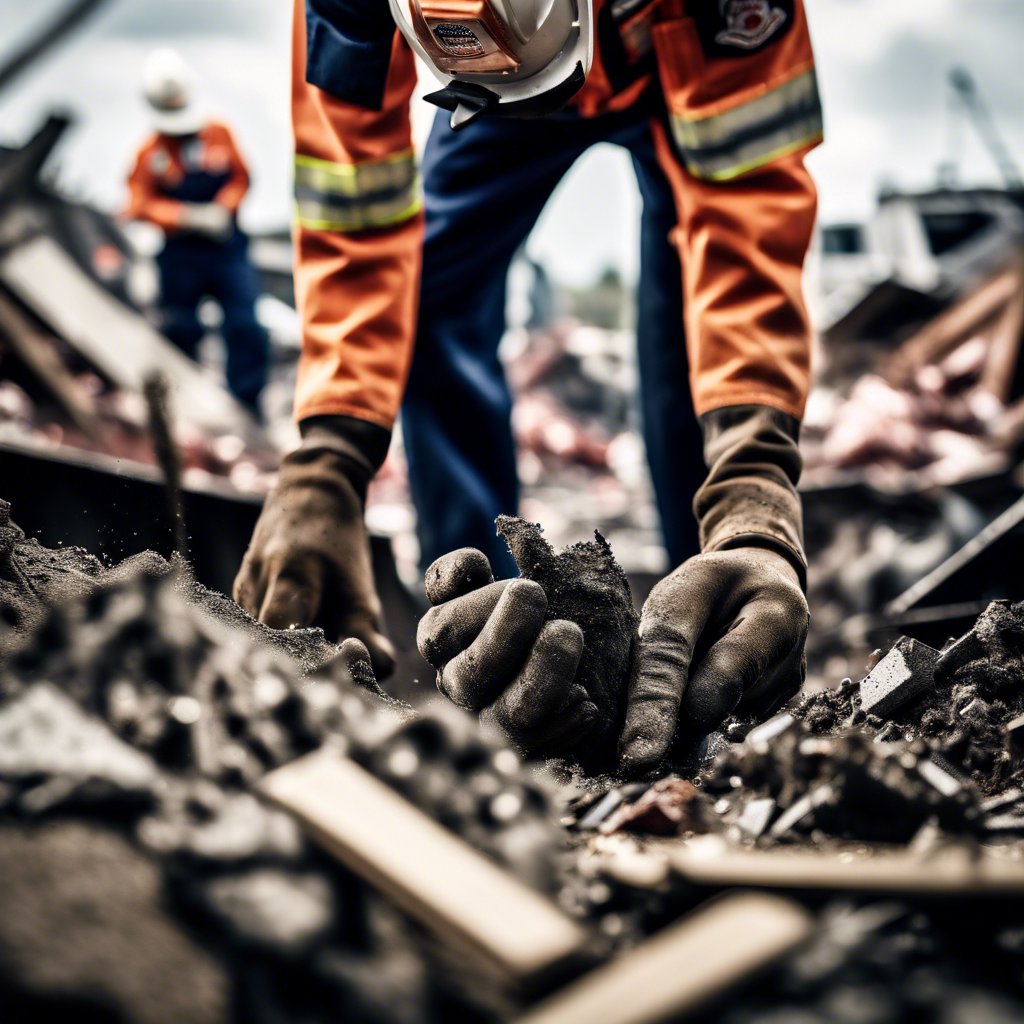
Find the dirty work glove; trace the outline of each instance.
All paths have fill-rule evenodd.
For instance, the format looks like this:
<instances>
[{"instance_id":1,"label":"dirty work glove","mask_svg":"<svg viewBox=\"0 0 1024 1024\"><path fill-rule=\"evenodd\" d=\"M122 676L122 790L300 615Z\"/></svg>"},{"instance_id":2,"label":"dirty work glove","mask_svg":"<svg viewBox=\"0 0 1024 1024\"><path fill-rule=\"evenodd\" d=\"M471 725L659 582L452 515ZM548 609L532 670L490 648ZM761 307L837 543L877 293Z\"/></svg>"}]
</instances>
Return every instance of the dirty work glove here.
<instances>
[{"instance_id":1,"label":"dirty work glove","mask_svg":"<svg viewBox=\"0 0 1024 1024\"><path fill-rule=\"evenodd\" d=\"M702 417L709 476L695 497L694 508L700 527L703 553L688 560L654 588L641 615L638 669L631 684L620 749L623 771L639 774L658 769L678 734L709 733L735 710L764 717L797 692L804 677L804 650L809 618L805 596L806 566L803 553L801 509L796 487L802 463L797 445L798 423L794 418L764 406L741 406L717 410Z\"/></svg>"},{"instance_id":2,"label":"dirty work glove","mask_svg":"<svg viewBox=\"0 0 1024 1024\"><path fill-rule=\"evenodd\" d=\"M184 203L178 224L182 229L197 233L216 241L224 241L231 236L234 225L234 216L228 208L217 202L208 203Z\"/></svg>"},{"instance_id":3,"label":"dirty work glove","mask_svg":"<svg viewBox=\"0 0 1024 1024\"><path fill-rule=\"evenodd\" d=\"M234 585L233 596L242 608L276 630L321 625L330 639L358 638L367 646L378 679L387 675L394 669L394 650L381 629L381 609L374 585L368 539L362 519L367 484L386 456L390 433L384 428L350 417L317 417L302 422L303 444L283 460L276 486L267 499Z\"/></svg>"},{"instance_id":4,"label":"dirty work glove","mask_svg":"<svg viewBox=\"0 0 1024 1024\"><path fill-rule=\"evenodd\" d=\"M494 582L489 562L482 552L466 547L437 559L426 572L426 593L434 607L422 618L416 635L420 653L438 671L437 686L442 693L460 707L480 714L481 721L493 725L523 757L570 757L600 729L602 717L582 686L573 682L583 649L583 634L578 625L567 620L544 621L548 600L539 583L524 578Z\"/></svg>"}]
</instances>

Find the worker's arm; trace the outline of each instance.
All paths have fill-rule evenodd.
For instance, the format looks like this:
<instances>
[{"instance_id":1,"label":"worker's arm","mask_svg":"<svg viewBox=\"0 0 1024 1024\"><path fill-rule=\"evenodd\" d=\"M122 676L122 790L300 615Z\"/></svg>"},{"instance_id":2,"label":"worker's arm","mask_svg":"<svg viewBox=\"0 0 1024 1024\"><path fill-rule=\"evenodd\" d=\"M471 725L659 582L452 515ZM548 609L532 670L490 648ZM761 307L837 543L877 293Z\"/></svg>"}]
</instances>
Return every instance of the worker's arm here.
<instances>
[{"instance_id":1,"label":"worker's arm","mask_svg":"<svg viewBox=\"0 0 1024 1024\"><path fill-rule=\"evenodd\" d=\"M227 127L222 125L212 125L210 129L214 136L212 141L226 150L228 167L230 175L229 179L220 189L214 197L215 202L227 208L232 214L236 214L249 188L250 178L247 167L240 153L233 135Z\"/></svg>"},{"instance_id":2,"label":"worker's arm","mask_svg":"<svg viewBox=\"0 0 1024 1024\"><path fill-rule=\"evenodd\" d=\"M145 220L167 231L174 230L180 227L186 204L178 200L161 195L157 187L157 179L152 167L155 154L155 146L152 139L140 149L128 180L129 201L125 216L131 219Z\"/></svg>"},{"instance_id":3,"label":"worker's arm","mask_svg":"<svg viewBox=\"0 0 1024 1024\"><path fill-rule=\"evenodd\" d=\"M308 0L296 0L292 104L295 139L295 292L304 335L294 407L303 437L300 449L285 458L277 487L268 498L235 585L236 601L276 628L315 623L342 637L354 636L366 642L379 674L392 667L391 649L382 632L362 514L367 484L384 460L407 376L414 340L423 229L419 184L413 155L409 107L415 76L412 54L396 33L387 5L375 0Z\"/></svg>"},{"instance_id":4,"label":"worker's arm","mask_svg":"<svg viewBox=\"0 0 1024 1024\"><path fill-rule=\"evenodd\" d=\"M653 126L658 157L675 194L679 222L674 237L683 264L687 343L694 405L702 421L709 476L694 498L703 552L681 565L652 591L641 616L638 668L629 693L621 749L624 769L637 772L656 770L669 752L678 726L706 732L739 706L748 714L766 714L798 690L803 678L808 619L800 501L796 489L801 467L797 438L809 387L811 330L802 289L802 271L815 217L816 193L802 158L823 136L812 52L802 0L732 16L734 4L690 4L654 29L654 40L668 117Z\"/></svg>"},{"instance_id":5,"label":"worker's arm","mask_svg":"<svg viewBox=\"0 0 1024 1024\"><path fill-rule=\"evenodd\" d=\"M809 385L811 333L800 282L815 213L815 189L803 165L803 156L821 137L821 121L809 39L800 0L746 10L740 24L730 25L734 4L680 2L672 17L655 27L654 36L667 117L653 125L659 159L675 193L679 223L673 235L683 264L687 342L694 402L703 425L709 475L694 501L703 550L656 585L643 609L635 668L625 702L620 768L637 773L661 770L679 731L709 731L735 710L765 715L798 690L803 674L803 652L808 624L800 507L796 487L801 465L796 439ZM497 629L501 614L515 622L499 634L517 642L496 647L486 670L512 693L544 683L547 706L574 707L575 637L570 629L535 628L524 639L530 616L507 609L530 593L478 585L469 595L453 586L430 595L436 607L420 626L420 651L437 666L442 691L473 684L478 659L462 653ZM528 750L540 701L518 701L517 715L503 721L511 740ZM436 578L462 581L448 566L468 560L465 552L448 556L429 570Z\"/></svg>"},{"instance_id":6,"label":"worker's arm","mask_svg":"<svg viewBox=\"0 0 1024 1024\"><path fill-rule=\"evenodd\" d=\"M802 271L816 212L816 189L802 162L805 154L822 139L822 121L811 46L801 0L770 9L779 20L763 40L732 31L718 4L688 4L699 16L673 18L654 27L653 36L668 116L652 124L659 161L674 190L679 224L673 235L683 265L687 346L694 403L698 415L727 406L762 404L800 419L809 389L811 330L802 288Z\"/></svg>"}]
</instances>

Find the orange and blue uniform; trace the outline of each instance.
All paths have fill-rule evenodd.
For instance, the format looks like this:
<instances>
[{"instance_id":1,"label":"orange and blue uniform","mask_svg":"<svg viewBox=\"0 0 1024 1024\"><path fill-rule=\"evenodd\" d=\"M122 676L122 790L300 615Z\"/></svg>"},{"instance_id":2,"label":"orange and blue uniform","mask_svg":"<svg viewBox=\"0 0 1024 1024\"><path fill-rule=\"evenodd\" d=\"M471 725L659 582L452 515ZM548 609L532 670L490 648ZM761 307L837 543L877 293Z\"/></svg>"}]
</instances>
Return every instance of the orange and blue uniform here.
<instances>
[{"instance_id":1,"label":"orange and blue uniform","mask_svg":"<svg viewBox=\"0 0 1024 1024\"><path fill-rule=\"evenodd\" d=\"M760 403L800 418L809 388L811 331L800 282L816 209L815 190L802 158L821 139L822 125L810 40L802 0L595 0L596 52L588 80L565 112L540 120L484 117L454 134L440 113L423 156L422 181L413 156L409 108L415 75L412 55L380 0L309 0L296 4L293 110L296 150L296 291L305 337L295 398L298 419L338 414L390 429L401 406L424 562L461 545L479 546L501 567L508 559L493 537L492 518L516 505L515 461L509 422L511 399L497 355L508 266L554 188L578 157L597 141L615 142L630 150L644 202L638 336L645 438L669 553L675 563L697 550L687 506L704 473L696 416L721 407Z\"/></svg>"},{"instance_id":2,"label":"orange and blue uniform","mask_svg":"<svg viewBox=\"0 0 1024 1024\"><path fill-rule=\"evenodd\" d=\"M268 339L256 316L255 304L260 292L258 278L248 259L248 242L234 220L249 187L249 174L228 127L211 122L194 135L178 137L154 134L140 148L128 181L129 195L127 216L151 222L165 231L165 244L158 258L164 334L192 359L205 332L198 316L198 307L206 296L215 299L222 308L228 385L234 396L255 411L266 380L268 367ZM187 204L219 203L231 213L231 229L223 239L214 239L188 229L184 221Z\"/></svg>"}]
</instances>

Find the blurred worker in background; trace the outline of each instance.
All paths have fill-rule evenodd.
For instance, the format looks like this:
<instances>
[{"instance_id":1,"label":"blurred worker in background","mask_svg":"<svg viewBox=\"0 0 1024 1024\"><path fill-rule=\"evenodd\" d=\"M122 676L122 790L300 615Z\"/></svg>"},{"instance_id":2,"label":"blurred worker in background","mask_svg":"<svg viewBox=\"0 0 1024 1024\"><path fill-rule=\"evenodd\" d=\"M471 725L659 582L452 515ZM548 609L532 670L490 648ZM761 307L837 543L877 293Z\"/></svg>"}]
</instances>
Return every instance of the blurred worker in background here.
<instances>
[{"instance_id":1,"label":"blurred worker in background","mask_svg":"<svg viewBox=\"0 0 1024 1024\"><path fill-rule=\"evenodd\" d=\"M553 719L564 738L577 720L617 731L626 770L647 771L660 763L682 723L709 730L735 709L764 715L799 689L807 627L797 437L809 386L810 327L800 280L816 209L815 189L802 161L823 133L812 52L802 0L390 0L300 0L296 11L293 112L296 141L296 291L305 335L295 403L304 443L285 459L276 491L268 499L234 589L239 603L275 627L316 622L365 641L379 670L389 666L361 517L367 483L383 462L400 403L424 558L443 556L427 575L433 609L420 625L420 649L437 669L439 687L460 706L485 711L526 754ZM498 356L508 266L553 190L579 156L597 142L616 142L631 153L644 201L638 340L645 436L668 548L680 566L655 588L643 611L634 680L612 705L596 709L574 678L584 638L572 623L546 622L543 590L527 579L489 585L488 561L498 577L511 574L508 554L494 536L493 518L517 505L510 394ZM416 51L444 87L427 98L441 107L423 157L423 200L414 163L409 113ZM444 553L468 545L481 553Z\"/></svg>"},{"instance_id":2,"label":"blurred worker in background","mask_svg":"<svg viewBox=\"0 0 1024 1024\"><path fill-rule=\"evenodd\" d=\"M194 360L205 332L197 311L207 296L218 302L223 314L222 332L226 348L226 376L229 390L259 418L259 398L267 380L269 341L255 314L260 282L248 258L248 241L237 225L238 209L249 188L249 176L228 127L206 118L195 95L194 74L175 51L161 48L150 55L145 66L144 91L153 116L154 134L142 145L129 178L129 216L151 222L163 230L166 242L158 258L164 333L179 349Z\"/></svg>"}]
</instances>

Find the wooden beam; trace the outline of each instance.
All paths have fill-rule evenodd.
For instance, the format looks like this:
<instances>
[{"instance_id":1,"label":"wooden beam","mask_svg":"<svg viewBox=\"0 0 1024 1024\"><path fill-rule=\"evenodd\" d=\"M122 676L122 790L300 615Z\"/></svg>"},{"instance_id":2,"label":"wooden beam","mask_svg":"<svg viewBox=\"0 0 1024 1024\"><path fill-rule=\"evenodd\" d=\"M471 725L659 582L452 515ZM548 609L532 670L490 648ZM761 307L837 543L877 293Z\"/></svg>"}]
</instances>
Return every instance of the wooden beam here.
<instances>
[{"instance_id":1,"label":"wooden beam","mask_svg":"<svg viewBox=\"0 0 1024 1024\"><path fill-rule=\"evenodd\" d=\"M546 898L520 882L355 763L333 751L321 749L267 775L259 786L263 796L294 815L315 841L437 937L504 982L522 988L573 960L584 949L585 932Z\"/></svg>"},{"instance_id":2,"label":"wooden beam","mask_svg":"<svg viewBox=\"0 0 1024 1024\"><path fill-rule=\"evenodd\" d=\"M696 1010L765 968L807 939L813 928L813 917L795 903L777 897L750 893L736 893L715 900L659 933L633 951L588 974L527 1013L517 1024L656 1024L677 1019Z\"/></svg>"}]
</instances>

